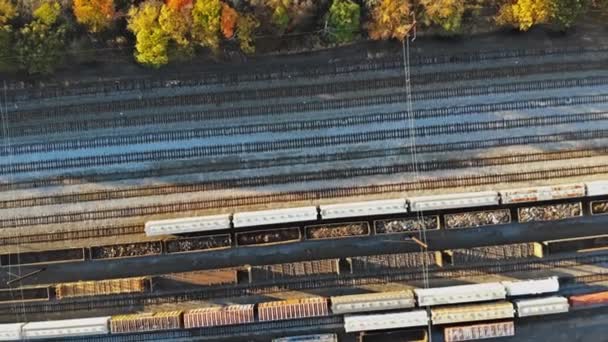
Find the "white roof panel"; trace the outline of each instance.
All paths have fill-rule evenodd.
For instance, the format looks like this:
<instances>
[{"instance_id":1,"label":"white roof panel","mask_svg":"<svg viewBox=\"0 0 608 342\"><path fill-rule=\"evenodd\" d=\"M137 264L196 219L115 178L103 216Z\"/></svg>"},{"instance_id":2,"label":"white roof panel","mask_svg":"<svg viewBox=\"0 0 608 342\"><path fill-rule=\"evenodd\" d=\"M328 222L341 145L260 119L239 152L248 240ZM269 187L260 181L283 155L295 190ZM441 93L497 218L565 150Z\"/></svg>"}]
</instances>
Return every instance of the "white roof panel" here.
<instances>
[{"instance_id":1,"label":"white roof panel","mask_svg":"<svg viewBox=\"0 0 608 342\"><path fill-rule=\"evenodd\" d=\"M497 192L493 191L488 191L486 192L480 192L462 193L442 195L416 197L408 198L410 205L411 211L423 211L445 209L461 208L485 206L495 205L499 205L499 197Z\"/></svg>"},{"instance_id":2,"label":"white roof panel","mask_svg":"<svg viewBox=\"0 0 608 342\"><path fill-rule=\"evenodd\" d=\"M407 203L405 199L393 199L389 200L384 200L360 202L346 203L327 205L321 205L320 208L322 219L342 218L362 216L375 215L395 214L407 212Z\"/></svg>"},{"instance_id":3,"label":"white roof panel","mask_svg":"<svg viewBox=\"0 0 608 342\"><path fill-rule=\"evenodd\" d=\"M561 313L569 311L569 304L567 298L560 296L554 296L552 297L540 298L516 300L515 305L517 309L517 313L519 317L535 316Z\"/></svg>"},{"instance_id":4,"label":"white roof panel","mask_svg":"<svg viewBox=\"0 0 608 342\"><path fill-rule=\"evenodd\" d=\"M276 338L271 341L273 342L337 342L338 340L337 334L315 334L313 335L307 335L295 336Z\"/></svg>"},{"instance_id":5,"label":"white roof panel","mask_svg":"<svg viewBox=\"0 0 608 342\"><path fill-rule=\"evenodd\" d=\"M508 296L513 296L528 295L546 293L555 292L559 290L559 282L557 277L548 277L550 278L516 281L504 281L500 283L505 287Z\"/></svg>"},{"instance_id":6,"label":"white roof panel","mask_svg":"<svg viewBox=\"0 0 608 342\"><path fill-rule=\"evenodd\" d=\"M592 182L588 182L586 183L587 191L587 196L593 196L608 195L608 181L596 181Z\"/></svg>"},{"instance_id":7,"label":"white roof panel","mask_svg":"<svg viewBox=\"0 0 608 342\"><path fill-rule=\"evenodd\" d=\"M224 215L204 216L165 220L151 221L146 222L145 227L146 236L168 235L195 232L226 229L230 229L230 214L226 214Z\"/></svg>"},{"instance_id":8,"label":"white roof panel","mask_svg":"<svg viewBox=\"0 0 608 342\"><path fill-rule=\"evenodd\" d=\"M584 184L580 183L578 184L568 184L552 186L544 186L527 188L504 190L500 191L503 204L518 203L553 200L581 197L584 197L586 193Z\"/></svg>"},{"instance_id":9,"label":"white roof panel","mask_svg":"<svg viewBox=\"0 0 608 342\"><path fill-rule=\"evenodd\" d=\"M311 206L309 207L305 207L269 210L249 212L235 213L233 216L233 221L234 227L243 227L264 225L308 221L312 221L317 220L318 211L316 207Z\"/></svg>"},{"instance_id":10,"label":"white roof panel","mask_svg":"<svg viewBox=\"0 0 608 342\"><path fill-rule=\"evenodd\" d=\"M429 319L426 310L418 310L413 311L394 313L363 315L347 315L344 317L345 327L345 331L348 333L352 332L378 330L423 326L427 325Z\"/></svg>"},{"instance_id":11,"label":"white roof panel","mask_svg":"<svg viewBox=\"0 0 608 342\"><path fill-rule=\"evenodd\" d=\"M81 336L105 334L109 334L108 323L110 317L93 317L95 318L90 318L63 320L48 321L34 322L28 323L23 326L23 337L31 339L41 339L63 337Z\"/></svg>"},{"instance_id":12,"label":"white roof panel","mask_svg":"<svg viewBox=\"0 0 608 342\"><path fill-rule=\"evenodd\" d=\"M18 341L22 339L22 328L25 323L14 323L12 324L0 324L0 341Z\"/></svg>"},{"instance_id":13,"label":"white roof panel","mask_svg":"<svg viewBox=\"0 0 608 342\"><path fill-rule=\"evenodd\" d=\"M363 294L339 296L331 297L332 311L335 314L388 310L411 308L415 306L415 300L412 291L394 291L392 292L387 292Z\"/></svg>"},{"instance_id":14,"label":"white roof panel","mask_svg":"<svg viewBox=\"0 0 608 342\"><path fill-rule=\"evenodd\" d=\"M415 289L414 291L416 294L419 306L427 306L460 303L486 301L506 298L506 292L504 286L499 283L488 283L484 284L478 284L422 289Z\"/></svg>"}]
</instances>

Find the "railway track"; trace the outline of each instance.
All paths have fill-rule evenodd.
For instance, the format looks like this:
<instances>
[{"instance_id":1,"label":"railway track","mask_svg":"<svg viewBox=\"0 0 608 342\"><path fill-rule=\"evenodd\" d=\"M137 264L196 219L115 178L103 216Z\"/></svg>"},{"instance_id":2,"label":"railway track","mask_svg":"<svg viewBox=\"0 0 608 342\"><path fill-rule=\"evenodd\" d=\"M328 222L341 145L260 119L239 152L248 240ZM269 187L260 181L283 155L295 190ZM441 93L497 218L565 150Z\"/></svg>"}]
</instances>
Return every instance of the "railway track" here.
<instances>
[{"instance_id":1,"label":"railway track","mask_svg":"<svg viewBox=\"0 0 608 342\"><path fill-rule=\"evenodd\" d=\"M0 220L0 228L14 228L24 226L31 226L85 221L154 215L159 214L212 209L223 207L233 207L312 200L388 193L460 187L470 187L488 184L504 183L573 177L608 173L608 165L591 166L551 169L538 171L495 174L476 176L468 176L448 177L440 179L352 187L328 188L305 191L286 192L256 196L232 197L175 203L83 212L71 212L60 214L4 219Z\"/></svg>"},{"instance_id":2,"label":"railway track","mask_svg":"<svg viewBox=\"0 0 608 342\"><path fill-rule=\"evenodd\" d=\"M601 148L574 150L543 153L534 153L462 160L456 159L426 162L422 162L415 165L411 163L405 163L373 167L360 167L338 170L320 170L309 172L292 173L288 175L274 175L223 180L209 181L198 183L146 187L118 190L68 194L55 196L33 197L24 199L0 201L0 209L19 208L37 206L119 199L193 192L208 191L243 187L266 186L274 184L280 184L306 182L321 180L328 180L377 175L386 175L413 172L426 172L442 170L451 170L475 167L483 167L560 160L568 160L598 156L608 155L608 147Z\"/></svg>"},{"instance_id":3,"label":"railway track","mask_svg":"<svg viewBox=\"0 0 608 342\"><path fill-rule=\"evenodd\" d=\"M298 139L288 139L269 141L260 141L236 144L209 146L194 148L189 151L204 151L206 157L236 154L247 154L274 151L278 151L366 143L385 140L417 138L439 135L471 133L476 132L570 124L608 120L608 112L592 112L590 113L565 114L540 117L524 118L478 122L455 123L418 127L411 129L395 129L374 131L352 134L343 134L331 136L309 137ZM81 167L105 166L137 162L157 162L161 160L178 159L173 155L185 149L173 149L160 151L141 152L119 155L104 155L88 157L80 157L56 160L45 160L33 162L25 162L0 165L0 174L11 175L19 173L34 172Z\"/></svg>"},{"instance_id":4,"label":"railway track","mask_svg":"<svg viewBox=\"0 0 608 342\"><path fill-rule=\"evenodd\" d=\"M392 94L382 95L306 103L282 104L249 108L241 108L222 110L215 112L186 112L174 114L127 117L119 116L115 118L66 122L50 122L44 125L15 126L10 129L12 137L55 133L69 131L79 131L96 129L119 128L137 125L155 125L214 119L240 118L255 115L274 115L271 113L288 113L352 108L406 102L406 93L400 92ZM608 84L608 77L593 77L542 80L508 83L491 86L483 86L460 88L460 87L434 90L414 91L412 99L417 101L466 96L482 96L496 94L576 87L588 87ZM179 98L169 98L179 102L170 105L177 106L185 106L196 105L197 97L193 96L191 101L180 102ZM151 103L142 104L143 107L156 107L160 105L152 103L163 99L150 99ZM107 111L114 112L126 111L126 108L114 108ZM88 109L84 108L80 112L89 113ZM365 86L369 89L371 83L367 82ZM19 114L20 118L26 114ZM259 131L259 127L252 130Z\"/></svg>"},{"instance_id":5,"label":"railway track","mask_svg":"<svg viewBox=\"0 0 608 342\"><path fill-rule=\"evenodd\" d=\"M19 314L29 314L65 312L85 310L90 311L98 309L104 309L122 307L140 307L144 305L156 305L224 298L234 298L255 295L265 295L281 291L303 291L326 288L339 288L358 287L376 284L384 284L394 282L408 282L424 280L424 276L419 269L410 268L397 270L393 269L354 274L328 275L305 279L275 280L265 283L209 287L202 290L180 291L160 293L139 293L101 298L78 298L47 302L34 302L21 305L7 304L0 305L0 319L7 321ZM608 261L608 254L579 255L560 256L541 260L531 259L458 267L454 266L436 267L429 269L428 275L430 279L449 279L519 272L541 271L578 265L605 265Z\"/></svg>"},{"instance_id":6,"label":"railway track","mask_svg":"<svg viewBox=\"0 0 608 342\"><path fill-rule=\"evenodd\" d=\"M239 169L255 169L276 166L296 165L327 162L407 155L414 153L432 153L461 151L510 146L520 146L534 144L550 143L599 139L608 138L608 130L593 130L589 131L580 131L556 134L500 138L496 139L453 142L449 144L434 144L410 146L401 148L349 152L320 155L315 154L311 155L248 160L242 160L238 163L228 162L213 163L206 160L182 160L188 158L202 158L207 157L205 148L198 148L168 151L169 153L157 154L158 162L162 158L179 160L162 168L142 171L108 173L104 174L98 172L69 174L37 180L0 184L0 191L4 191L57 186L74 185L87 183L163 176L218 171L227 171ZM128 159L135 162L146 160L141 158Z\"/></svg>"},{"instance_id":7,"label":"railway track","mask_svg":"<svg viewBox=\"0 0 608 342\"><path fill-rule=\"evenodd\" d=\"M81 239L88 239L106 237L115 237L128 235L141 234L145 233L143 225L129 225L131 226L109 227L100 226L93 229L79 230L74 230L41 234L17 234L14 236L8 236L0 237L0 246L4 246L39 243L45 243L63 241L69 241Z\"/></svg>"},{"instance_id":8,"label":"railway track","mask_svg":"<svg viewBox=\"0 0 608 342\"><path fill-rule=\"evenodd\" d=\"M307 121L296 121L268 124L255 124L224 127L145 133L136 135L110 136L104 136L88 139L84 139L57 141L49 141L42 143L37 143L6 145L0 147L0 155L6 156L16 154L49 152L53 151L108 147L135 144L149 144L153 143L205 138L221 136L247 135L267 132L278 133L307 130L330 129L347 126L351 126L408 120L413 119L422 119L452 117L456 115L470 115L509 110L518 110L593 104L608 102L608 94L581 96L573 98L552 98L536 100L518 101L478 105L469 105L453 108L436 108L413 111L411 115L407 112L374 113L321 120ZM169 117L162 117L163 122L153 122L157 125L167 125L173 123ZM133 118L134 122L146 118ZM131 119L125 118L122 123ZM39 127L48 127L44 124Z\"/></svg>"},{"instance_id":9,"label":"railway track","mask_svg":"<svg viewBox=\"0 0 608 342\"><path fill-rule=\"evenodd\" d=\"M297 66L290 68L277 70L277 66L267 67L267 71L251 73L246 70L241 70L231 73L224 71L215 73L211 72L183 74L169 78L112 79L98 82L78 82L67 85L46 85L42 88L28 87L24 85L10 85L6 90L7 99L11 102L70 96L78 96L119 92L165 88L178 88L222 84L236 84L244 82L267 81L272 81L296 78L311 78L320 76L346 74L357 72L379 71L393 69L402 68L403 61L400 55L390 55L386 58L366 59L354 63L347 61L343 61L317 66L313 68ZM455 55L413 56L411 62L413 66L425 66L450 63L479 62L503 59L541 56L589 53L599 53L608 51L608 46L571 46L536 49L497 50L474 53L466 53Z\"/></svg>"}]
</instances>

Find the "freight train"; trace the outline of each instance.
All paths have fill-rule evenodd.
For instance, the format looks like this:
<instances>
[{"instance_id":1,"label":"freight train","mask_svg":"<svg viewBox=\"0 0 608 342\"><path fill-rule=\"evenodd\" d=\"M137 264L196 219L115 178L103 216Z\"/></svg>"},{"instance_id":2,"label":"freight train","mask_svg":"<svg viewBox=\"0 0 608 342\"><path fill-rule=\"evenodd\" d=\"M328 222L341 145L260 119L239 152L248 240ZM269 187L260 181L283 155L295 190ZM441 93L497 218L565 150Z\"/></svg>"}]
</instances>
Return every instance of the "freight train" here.
<instances>
[{"instance_id":1,"label":"freight train","mask_svg":"<svg viewBox=\"0 0 608 342\"><path fill-rule=\"evenodd\" d=\"M209 232L281 224L292 224L298 222L314 223L322 220L326 220L413 213L422 213L431 211L483 207L492 207L502 205L514 205L526 203L589 197L593 198L608 195L608 181L593 182L504 190L464 193L382 200L291 208L248 212L239 212L227 214L153 221L146 222L145 231L147 236L171 235L204 232ZM602 208L605 201L598 204L597 208ZM528 214L524 211L519 214L524 217Z\"/></svg>"},{"instance_id":2,"label":"freight train","mask_svg":"<svg viewBox=\"0 0 608 342\"><path fill-rule=\"evenodd\" d=\"M181 311L161 312L66 320L8 324L0 325L0 340L59 338L90 335L136 333L166 330L205 328L318 317L333 315L344 315L344 331L351 333L419 327L424 327L431 323L439 326L448 324L449 341L457 341L458 332L454 330L453 324L485 321L510 320L492 324L503 324L493 330L505 332L513 331L512 325L514 316L525 317L569 312L568 298L550 294L559 290L558 277L551 278L501 282L365 294L327 297L316 297L251 304L210 307ZM478 322L466 329L475 336L486 333ZM573 303L581 302L574 299Z\"/></svg>"}]
</instances>

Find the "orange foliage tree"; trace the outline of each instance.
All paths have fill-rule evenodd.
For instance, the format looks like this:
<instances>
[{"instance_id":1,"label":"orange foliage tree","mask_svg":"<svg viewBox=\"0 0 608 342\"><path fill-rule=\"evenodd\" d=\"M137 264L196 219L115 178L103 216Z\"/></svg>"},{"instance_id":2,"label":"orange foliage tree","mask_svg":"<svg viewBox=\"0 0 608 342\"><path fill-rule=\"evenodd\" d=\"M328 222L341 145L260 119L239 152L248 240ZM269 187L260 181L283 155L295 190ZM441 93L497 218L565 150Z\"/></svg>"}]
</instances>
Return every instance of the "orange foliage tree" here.
<instances>
[{"instance_id":1,"label":"orange foliage tree","mask_svg":"<svg viewBox=\"0 0 608 342\"><path fill-rule=\"evenodd\" d=\"M371 7L371 19L367 26L370 38L377 40L384 40L394 38L403 41L407 35L412 25L412 20L409 0L379 0Z\"/></svg>"},{"instance_id":2,"label":"orange foliage tree","mask_svg":"<svg viewBox=\"0 0 608 342\"><path fill-rule=\"evenodd\" d=\"M237 22L238 18L238 14L235 10L225 3L222 3L221 22L221 30L225 38L229 39L233 37L235 32L235 26Z\"/></svg>"},{"instance_id":3,"label":"orange foliage tree","mask_svg":"<svg viewBox=\"0 0 608 342\"><path fill-rule=\"evenodd\" d=\"M114 0L73 0L73 11L77 21L87 27L90 32L99 32L109 27L114 19L115 9Z\"/></svg>"},{"instance_id":4,"label":"orange foliage tree","mask_svg":"<svg viewBox=\"0 0 608 342\"><path fill-rule=\"evenodd\" d=\"M168 7L173 10L177 11L182 9L185 7L192 7L193 0L167 0L166 3L167 7Z\"/></svg>"}]
</instances>

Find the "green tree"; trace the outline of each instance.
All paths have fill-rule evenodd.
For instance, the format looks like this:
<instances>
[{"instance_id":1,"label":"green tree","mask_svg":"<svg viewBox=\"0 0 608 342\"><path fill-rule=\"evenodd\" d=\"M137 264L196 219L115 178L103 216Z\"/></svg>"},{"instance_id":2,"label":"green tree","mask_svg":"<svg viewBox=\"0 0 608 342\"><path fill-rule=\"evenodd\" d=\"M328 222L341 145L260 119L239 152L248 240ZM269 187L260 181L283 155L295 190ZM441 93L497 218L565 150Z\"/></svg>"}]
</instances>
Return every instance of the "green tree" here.
<instances>
[{"instance_id":1,"label":"green tree","mask_svg":"<svg viewBox=\"0 0 608 342\"><path fill-rule=\"evenodd\" d=\"M221 14L221 2L218 0L196 0L194 7L192 10L193 24L193 34L198 43L215 51L219 50L220 40Z\"/></svg>"},{"instance_id":2,"label":"green tree","mask_svg":"<svg viewBox=\"0 0 608 342\"><path fill-rule=\"evenodd\" d=\"M272 9L271 21L275 26L280 33L280 34L284 33L287 29L289 25L290 19L287 6L285 4L286 1L277 1L275 6Z\"/></svg>"},{"instance_id":3,"label":"green tree","mask_svg":"<svg viewBox=\"0 0 608 342\"><path fill-rule=\"evenodd\" d=\"M16 17L17 13L17 9L15 5L12 1L13 0L0 0L0 26L2 26L8 24L12 19Z\"/></svg>"},{"instance_id":4,"label":"green tree","mask_svg":"<svg viewBox=\"0 0 608 342\"><path fill-rule=\"evenodd\" d=\"M561 30L565 30L569 29L584 12L588 9L589 3L587 0L553 0L551 3L552 7L551 14L551 21L558 26Z\"/></svg>"},{"instance_id":5,"label":"green tree","mask_svg":"<svg viewBox=\"0 0 608 342\"><path fill-rule=\"evenodd\" d=\"M16 52L22 69L31 74L40 74L47 75L53 73L62 60L65 46L66 27L62 24L54 25L45 24L52 21L46 16L41 19L39 18L24 26L19 32L16 44Z\"/></svg>"},{"instance_id":6,"label":"green tree","mask_svg":"<svg viewBox=\"0 0 608 342\"><path fill-rule=\"evenodd\" d=\"M7 26L0 26L0 72L5 72L14 70L14 57L12 51L12 31L10 26L6 25Z\"/></svg>"},{"instance_id":7,"label":"green tree","mask_svg":"<svg viewBox=\"0 0 608 342\"><path fill-rule=\"evenodd\" d=\"M440 26L447 32L452 33L459 32L461 28L462 20L465 8L464 0L421 0L421 4L424 8L424 21L428 24L435 24Z\"/></svg>"},{"instance_id":8,"label":"green tree","mask_svg":"<svg viewBox=\"0 0 608 342\"><path fill-rule=\"evenodd\" d=\"M158 21L161 9L163 5L160 1L148 1L141 4L137 7L132 7L129 11L128 27L134 34L136 38L136 47L135 57L138 62L145 65L157 68L169 62L168 51L169 35L163 30Z\"/></svg>"},{"instance_id":9,"label":"green tree","mask_svg":"<svg viewBox=\"0 0 608 342\"><path fill-rule=\"evenodd\" d=\"M502 5L496 18L496 22L500 25L509 25L517 28L522 31L526 31L534 25L546 23L550 20L552 13L552 6L550 0L513 0Z\"/></svg>"},{"instance_id":10,"label":"green tree","mask_svg":"<svg viewBox=\"0 0 608 342\"><path fill-rule=\"evenodd\" d=\"M349 0L334 0L329 10L328 23L328 27L330 30L330 36L333 41L342 43L343 42L348 42L353 40L359 29L360 23L360 6L357 4Z\"/></svg>"},{"instance_id":11,"label":"green tree","mask_svg":"<svg viewBox=\"0 0 608 342\"><path fill-rule=\"evenodd\" d=\"M242 51L247 54L251 54L255 52L255 47L254 42L253 35L256 29L261 25L255 16L250 14L238 16L237 23L236 36L239 42Z\"/></svg>"}]
</instances>

